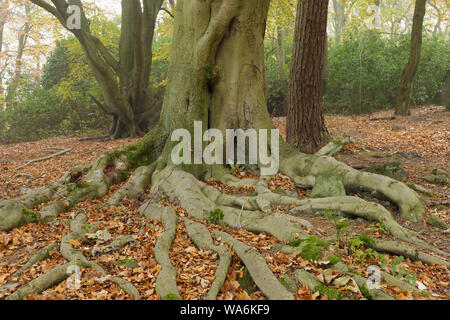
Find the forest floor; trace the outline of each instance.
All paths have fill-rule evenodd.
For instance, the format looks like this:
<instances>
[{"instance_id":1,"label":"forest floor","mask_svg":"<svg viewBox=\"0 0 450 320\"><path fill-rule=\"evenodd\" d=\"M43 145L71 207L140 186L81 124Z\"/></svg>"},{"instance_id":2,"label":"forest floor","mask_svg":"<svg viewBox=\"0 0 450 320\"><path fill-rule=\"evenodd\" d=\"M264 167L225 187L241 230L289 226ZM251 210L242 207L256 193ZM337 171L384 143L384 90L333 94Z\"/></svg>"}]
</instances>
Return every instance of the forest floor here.
<instances>
[{"instance_id":1,"label":"forest floor","mask_svg":"<svg viewBox=\"0 0 450 320\"><path fill-rule=\"evenodd\" d=\"M137 200L125 200L119 208L103 205L113 191L120 186L114 186L109 195L103 199L84 202L49 224L31 224L6 232L0 232L0 287L9 281L25 284L46 272L66 262L58 251L51 252L49 258L39 262L16 279L10 279L11 275L28 261L30 254L52 243L58 243L70 230L68 223L78 213L87 214L90 224L98 223L98 230L107 230L113 238L130 234L136 241L115 252L101 253L110 242L99 244L88 240L71 244L83 252L88 258L97 262L112 276L119 276L133 283L140 293L142 299L156 300L161 298L155 292L156 277L161 269L154 258L154 248L158 238L164 231L162 224L139 215L136 211L148 196L143 195ZM450 196L449 184L443 185L428 184L420 179L435 169L449 170L450 164L450 114L439 107L414 108L411 117L374 121L369 119L391 116L392 111L385 111L370 115L352 116L327 116L326 121L330 132L335 139L348 134L353 142L335 157L351 166L362 168L397 161L402 163L409 175L408 181L422 186L436 194L432 196L420 195L426 199L426 215L434 214L450 225L449 200ZM78 138L55 138L42 141L0 146L0 199L14 198L26 191L54 182L70 169L77 165L90 163L105 151L136 142L132 139L105 142L93 141L80 142ZM189 238L183 223L180 218L176 238L171 248L171 260L178 272L177 281L182 299L201 299L205 297L213 280L217 266L216 255L209 251L196 248ZM304 268L317 275L323 272L320 263L305 260L298 254L288 255L272 250L272 244L279 242L268 234L260 234L208 225L211 230L222 230L231 234L237 239L257 249L265 259L273 273L280 279L295 269ZM111 278L104 277L93 270L85 269L81 275L81 288L74 290L65 282L27 299L130 299ZM403 292L392 284L383 283L382 287L399 299L450 299L449 269L435 264L431 266L405 259L398 266L416 275L416 280L426 287L427 294L414 297L412 292ZM232 265L218 299L266 299L259 290L249 293L242 287L240 279L245 271L242 263L234 253ZM399 223L420 233L423 239L445 251L450 252L449 232L429 226L426 222L411 223L397 219ZM376 264L392 275L392 263L395 257L384 255L389 263L384 266L370 256L341 252L343 261L349 264L363 275L367 276L367 267ZM367 231L372 238L393 239L380 224L348 219L350 228L343 237L349 238ZM335 236L333 220L320 215L301 215L303 219L308 220L324 236ZM280 174L270 182L271 190L294 190L301 197L307 197L311 191L297 189L288 178ZM305 287L300 287L294 296L299 300L324 299L328 298ZM15 171L28 160L45 157L57 150L71 149L69 152L45 161L33 163ZM207 183L226 193L230 192L244 194L253 192L245 189L237 190L210 179ZM274 122L284 136L285 130L285 118L275 118ZM181 208L173 206L180 216L187 216L186 212ZM364 299L358 292L351 298ZM287 208L279 207L276 212L283 213ZM395 208L388 207L395 215ZM0 293L0 300L7 295Z\"/></svg>"}]
</instances>

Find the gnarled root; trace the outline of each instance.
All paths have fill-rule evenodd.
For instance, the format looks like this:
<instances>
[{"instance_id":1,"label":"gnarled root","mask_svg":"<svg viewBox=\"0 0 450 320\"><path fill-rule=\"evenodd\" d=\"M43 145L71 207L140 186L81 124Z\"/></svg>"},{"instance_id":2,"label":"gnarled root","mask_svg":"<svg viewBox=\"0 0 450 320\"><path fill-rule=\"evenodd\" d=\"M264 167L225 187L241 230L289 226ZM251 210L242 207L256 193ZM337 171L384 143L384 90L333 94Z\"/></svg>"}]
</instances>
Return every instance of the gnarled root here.
<instances>
[{"instance_id":1,"label":"gnarled root","mask_svg":"<svg viewBox=\"0 0 450 320\"><path fill-rule=\"evenodd\" d=\"M170 299L175 297L179 299L181 298L176 283L176 277L177 273L170 261L169 253L170 247L176 235L177 224L178 216L172 208L166 207L156 204L144 205L140 210L140 212L150 219L154 219L162 222L166 230L163 235L159 238L155 248L155 258L162 268L156 280L156 292L164 299Z\"/></svg>"},{"instance_id":2,"label":"gnarled root","mask_svg":"<svg viewBox=\"0 0 450 320\"><path fill-rule=\"evenodd\" d=\"M424 217L425 211L418 195L412 190L404 184L391 178L375 174L358 171L330 157L324 156L312 156L296 153L292 153L288 156L283 158L280 164L280 170L294 179L299 176L314 177L321 173L331 172L342 179L342 181L346 187L350 187L359 186L371 190L379 192L397 205L400 210L400 215L403 219L414 222L420 221Z\"/></svg>"},{"instance_id":3,"label":"gnarled root","mask_svg":"<svg viewBox=\"0 0 450 320\"><path fill-rule=\"evenodd\" d=\"M186 226L188 235L196 245L199 249L208 249L215 252L219 255L220 262L215 275L215 280L214 280L206 298L208 300L215 300L224 283L226 279L227 273L231 263L231 254L229 250L224 246L217 246L213 244L212 238L207 227L202 224L193 221L186 218L183 218L184 222Z\"/></svg>"},{"instance_id":4,"label":"gnarled root","mask_svg":"<svg viewBox=\"0 0 450 320\"><path fill-rule=\"evenodd\" d=\"M267 298L274 300L293 300L292 294L281 284L268 267L263 257L259 254L257 250L235 239L228 234L223 232L215 231L214 233L217 238L226 243L233 246L233 249L246 266L253 280L260 290L265 294Z\"/></svg>"}]
</instances>

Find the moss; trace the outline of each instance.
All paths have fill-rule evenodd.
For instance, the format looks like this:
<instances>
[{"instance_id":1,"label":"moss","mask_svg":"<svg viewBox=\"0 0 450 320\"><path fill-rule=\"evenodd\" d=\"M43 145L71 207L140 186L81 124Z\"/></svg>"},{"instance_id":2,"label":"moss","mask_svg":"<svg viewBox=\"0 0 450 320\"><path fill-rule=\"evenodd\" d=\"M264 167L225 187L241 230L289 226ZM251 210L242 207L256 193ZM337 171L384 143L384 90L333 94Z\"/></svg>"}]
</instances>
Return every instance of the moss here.
<instances>
[{"instance_id":1,"label":"moss","mask_svg":"<svg viewBox=\"0 0 450 320\"><path fill-rule=\"evenodd\" d=\"M321 296L325 296L325 295L331 300L337 300L341 299L341 297L338 290L335 288L330 288L323 284L317 285L314 289L315 292L319 291L319 292Z\"/></svg>"},{"instance_id":2,"label":"moss","mask_svg":"<svg viewBox=\"0 0 450 320\"><path fill-rule=\"evenodd\" d=\"M212 224L219 225L222 221L224 218L224 214L222 210L218 208L213 211L209 212L208 218L208 222Z\"/></svg>"},{"instance_id":3,"label":"moss","mask_svg":"<svg viewBox=\"0 0 450 320\"><path fill-rule=\"evenodd\" d=\"M301 255L304 259L312 261L316 261L321 259L323 255L323 250L327 248L328 248L329 244L328 242L322 240L317 238L317 237L312 236L302 242L306 243L305 244L302 249L301 251Z\"/></svg>"},{"instance_id":4,"label":"moss","mask_svg":"<svg viewBox=\"0 0 450 320\"><path fill-rule=\"evenodd\" d=\"M43 218L40 222L44 224L50 223L56 220L58 218L55 216L47 216Z\"/></svg>"},{"instance_id":5,"label":"moss","mask_svg":"<svg viewBox=\"0 0 450 320\"><path fill-rule=\"evenodd\" d=\"M40 220L40 213L29 209L24 207L23 210L23 223L25 224L34 223L38 223Z\"/></svg>"},{"instance_id":6,"label":"moss","mask_svg":"<svg viewBox=\"0 0 450 320\"><path fill-rule=\"evenodd\" d=\"M180 299L176 294L170 293L165 296L165 300L171 300L175 301L176 300L180 300Z\"/></svg>"},{"instance_id":7,"label":"moss","mask_svg":"<svg viewBox=\"0 0 450 320\"><path fill-rule=\"evenodd\" d=\"M297 239L292 241L288 244L293 247L298 247L305 241L307 240L304 239Z\"/></svg>"},{"instance_id":8,"label":"moss","mask_svg":"<svg viewBox=\"0 0 450 320\"><path fill-rule=\"evenodd\" d=\"M445 230L449 229L448 228L447 224L436 216L434 215L429 215L431 216L427 217L426 221L428 224L440 229Z\"/></svg>"},{"instance_id":9,"label":"moss","mask_svg":"<svg viewBox=\"0 0 450 320\"><path fill-rule=\"evenodd\" d=\"M138 268L139 266L139 262L135 260L127 258L127 259L122 260L118 260L116 263L116 265L120 266L124 266L130 268Z\"/></svg>"},{"instance_id":10,"label":"moss","mask_svg":"<svg viewBox=\"0 0 450 320\"><path fill-rule=\"evenodd\" d=\"M130 169L135 169L139 167L149 165L152 161L153 146L150 144L141 142L127 149L125 153Z\"/></svg>"},{"instance_id":11,"label":"moss","mask_svg":"<svg viewBox=\"0 0 450 320\"><path fill-rule=\"evenodd\" d=\"M365 284L360 287L361 294L367 299L370 300L372 300L372 297L368 289Z\"/></svg>"},{"instance_id":12,"label":"moss","mask_svg":"<svg viewBox=\"0 0 450 320\"><path fill-rule=\"evenodd\" d=\"M334 144L338 147L344 146L344 143L340 140L334 140L332 141L333 143Z\"/></svg>"},{"instance_id":13,"label":"moss","mask_svg":"<svg viewBox=\"0 0 450 320\"><path fill-rule=\"evenodd\" d=\"M280 282L281 282L283 286L291 292L295 293L296 291L297 293L297 287L294 280L286 273L283 278L281 278Z\"/></svg>"},{"instance_id":14,"label":"moss","mask_svg":"<svg viewBox=\"0 0 450 320\"><path fill-rule=\"evenodd\" d=\"M341 178L333 172L324 172L317 175L315 184L313 189L311 193L311 198L321 198L342 196L346 195L345 187L343 183Z\"/></svg>"},{"instance_id":15,"label":"moss","mask_svg":"<svg viewBox=\"0 0 450 320\"><path fill-rule=\"evenodd\" d=\"M382 165L370 167L365 170L364 171L377 174L386 176L399 181L405 180L408 178L408 174L400 162L393 162L383 165Z\"/></svg>"},{"instance_id":16,"label":"moss","mask_svg":"<svg viewBox=\"0 0 450 320\"><path fill-rule=\"evenodd\" d=\"M243 275L242 277L238 278L238 282L240 285L240 287L244 289L249 295L257 291L258 289L256 285L247 268L244 268Z\"/></svg>"}]
</instances>

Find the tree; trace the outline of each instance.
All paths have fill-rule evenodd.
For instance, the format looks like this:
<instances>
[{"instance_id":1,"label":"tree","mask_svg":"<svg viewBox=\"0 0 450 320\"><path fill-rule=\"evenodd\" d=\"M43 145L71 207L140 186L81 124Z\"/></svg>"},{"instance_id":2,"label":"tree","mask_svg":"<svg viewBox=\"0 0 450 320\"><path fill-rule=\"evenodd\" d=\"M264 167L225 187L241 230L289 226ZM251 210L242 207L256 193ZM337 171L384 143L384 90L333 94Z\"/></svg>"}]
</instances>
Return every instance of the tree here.
<instances>
[{"instance_id":1,"label":"tree","mask_svg":"<svg viewBox=\"0 0 450 320\"><path fill-rule=\"evenodd\" d=\"M86 56L87 61L103 93L104 103L92 96L95 103L107 114L113 116L113 123L110 136L117 139L127 133L132 137L144 134L157 120L158 112L150 103L149 93L151 88L149 82L152 60L152 43L157 16L164 0L122 0L121 34L118 60L108 49L92 32L81 1L77 0L52 0L53 5L43 0L30 0L35 4L46 10L58 19L60 23L78 39ZM79 17L80 28L68 24L77 21Z\"/></svg>"},{"instance_id":2,"label":"tree","mask_svg":"<svg viewBox=\"0 0 450 320\"><path fill-rule=\"evenodd\" d=\"M289 143L304 152L311 154L315 153L328 139L328 133L325 124L323 110L323 78L327 44L327 35L326 31L327 23L328 0L314 1L307 0L298 2L296 25L289 92L289 102L287 122L287 139Z\"/></svg>"},{"instance_id":3,"label":"tree","mask_svg":"<svg viewBox=\"0 0 450 320\"><path fill-rule=\"evenodd\" d=\"M264 73L264 35L269 4L267 0L179 0L176 5L174 34L167 88L161 116L157 125L136 144L105 153L87 168L76 168L55 184L31 192L18 199L0 202L0 230L8 230L33 219L39 221L45 217L56 216L84 199L101 198L107 194L111 185L126 180L129 174L133 174L128 181L109 198L107 205L118 204L124 197L135 198L152 183L151 199L138 210L147 217L162 221L166 230L155 250L155 256L162 268L156 281L156 292L164 299L179 297L176 280L176 269L170 264L169 247L176 234L178 216L170 205L166 207L157 203L163 198L186 210L183 219L188 234L196 245L219 253L221 263L207 298L215 299L226 278L231 256L229 250L222 246L215 246L207 226L199 222L213 218L227 227L271 234L281 241L310 238L308 234L288 216L272 214L273 206L284 204L296 204L299 210L338 210L358 216L382 221L392 234L403 240L431 247L411 232L399 225L388 211L380 206L355 197L344 197L303 200L270 192L268 185L273 176L262 176L257 180L236 179L224 165L176 165L170 160L174 144L171 140L172 133L181 128L195 134L194 120L202 123L203 129L214 128L223 132L227 129L274 129L267 110ZM301 154L280 140L280 169L302 187L311 187L316 176L332 171L348 187L358 185L379 192L397 204L403 218L419 222L424 215L424 209L418 196L405 185L389 178L357 171L327 156ZM86 223L88 218L80 213L71 224L72 233L63 239L60 248L62 256L70 262L42 276L31 285L19 289L8 299L18 299L37 290L43 290L65 279L67 268L76 264L102 270L99 265L89 261L71 245L71 239L81 239L90 228ZM250 248L227 233L215 230L216 240L230 244L245 264L258 287L270 299L294 299L293 295L279 282L257 250ZM257 194L244 198L222 193L197 179L214 176L225 183L235 186L253 185ZM113 278L124 289L139 298L139 294L132 284L120 278ZM54 199L53 203L43 207L40 213L29 209ZM418 258L418 252L404 245L409 250ZM277 148L271 148L271 152L274 157ZM194 141L194 148L200 147Z\"/></svg>"},{"instance_id":4,"label":"tree","mask_svg":"<svg viewBox=\"0 0 450 320\"><path fill-rule=\"evenodd\" d=\"M411 114L410 109L411 95L413 82L419 66L421 54L422 42L422 33L424 18L426 10L426 0L416 0L413 22L411 37L411 44L409 61L406 65L401 78L399 88L395 112L396 115L406 116Z\"/></svg>"},{"instance_id":5,"label":"tree","mask_svg":"<svg viewBox=\"0 0 450 320\"><path fill-rule=\"evenodd\" d=\"M9 9L9 1L7 0L1 0L0 3L0 59L3 60L4 56L3 48L5 27L9 16L10 7ZM7 60L6 63L2 63L2 65L0 69L0 95L2 95L4 90L3 85L3 76L5 71L8 64Z\"/></svg>"},{"instance_id":6,"label":"tree","mask_svg":"<svg viewBox=\"0 0 450 320\"><path fill-rule=\"evenodd\" d=\"M18 35L18 39L17 52L15 58L15 65L13 77L9 83L7 93L6 102L10 103L16 93L22 73L23 61L23 57L24 53L33 25L30 20L32 11L31 5L27 2L24 6L25 16L25 20L24 24L20 28Z\"/></svg>"}]
</instances>

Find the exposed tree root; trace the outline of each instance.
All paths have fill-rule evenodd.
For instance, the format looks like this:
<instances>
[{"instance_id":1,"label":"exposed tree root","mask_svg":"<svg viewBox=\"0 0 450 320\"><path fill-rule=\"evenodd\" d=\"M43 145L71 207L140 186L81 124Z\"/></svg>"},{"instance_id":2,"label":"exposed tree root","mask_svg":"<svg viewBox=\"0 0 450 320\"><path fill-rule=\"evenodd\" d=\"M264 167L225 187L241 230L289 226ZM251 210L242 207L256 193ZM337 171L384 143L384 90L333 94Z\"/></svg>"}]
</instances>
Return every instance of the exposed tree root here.
<instances>
[{"instance_id":1,"label":"exposed tree root","mask_svg":"<svg viewBox=\"0 0 450 320\"><path fill-rule=\"evenodd\" d=\"M367 299L376 300L394 300L396 299L384 290L380 288L381 289L377 289L371 288L370 290L367 286L367 279L355 273L350 271L348 267L344 263L340 262L331 267L332 269L337 271L342 272L347 275L352 277L357 284L360 290Z\"/></svg>"},{"instance_id":2,"label":"exposed tree root","mask_svg":"<svg viewBox=\"0 0 450 320\"><path fill-rule=\"evenodd\" d=\"M154 219L162 222L166 230L162 236L160 236L156 245L154 254L157 261L161 266L162 268L156 280L156 292L164 299L181 298L177 287L176 280L177 271L173 266L170 260L169 253L170 247L176 235L178 216L172 208L166 207L156 204L144 205L140 210L140 212L150 219Z\"/></svg>"},{"instance_id":3,"label":"exposed tree root","mask_svg":"<svg viewBox=\"0 0 450 320\"><path fill-rule=\"evenodd\" d=\"M294 270L294 274L297 280L300 284L305 285L312 291L314 292L318 290L321 286L326 286L326 285L313 275L310 273L306 271L301 269Z\"/></svg>"},{"instance_id":4,"label":"exposed tree root","mask_svg":"<svg viewBox=\"0 0 450 320\"><path fill-rule=\"evenodd\" d=\"M409 258L414 261L421 261L427 264L433 265L431 264L444 265L448 267L449 263L441 259L422 252L412 247L402 243L396 241L374 240L374 242L368 244L369 247L379 252L393 254L393 255L402 256L406 258ZM449 255L442 251L441 254Z\"/></svg>"},{"instance_id":5,"label":"exposed tree root","mask_svg":"<svg viewBox=\"0 0 450 320\"><path fill-rule=\"evenodd\" d=\"M331 157L340 152L344 147L346 145L350 143L350 139L349 137L345 137L340 140L334 140L329 143L324 147L317 152L315 156L327 156Z\"/></svg>"},{"instance_id":6,"label":"exposed tree root","mask_svg":"<svg viewBox=\"0 0 450 320\"><path fill-rule=\"evenodd\" d=\"M57 250L59 250L60 245L58 244L51 244L33 254L26 264L23 266L13 274L10 277L10 279L14 279L19 277L22 273L29 269L38 262L45 260L49 255L50 252ZM14 288L18 286L18 284L10 280L7 283L0 287L0 293L10 288Z\"/></svg>"},{"instance_id":7,"label":"exposed tree root","mask_svg":"<svg viewBox=\"0 0 450 320\"><path fill-rule=\"evenodd\" d=\"M356 197L339 197L303 200L296 197L277 194L270 191L267 185L272 177L262 177L258 180L252 179L238 179L222 170L216 170L221 181L236 187L255 187L255 195L239 197L223 193L199 180L193 175L158 159L150 165L138 167L124 185L109 198L107 205L118 205L125 198L135 198L145 192L151 182L153 191L150 201L138 210L147 217L161 221L166 230L158 240L155 250L155 258L162 268L156 280L156 292L164 299L181 298L176 283L177 272L171 263L169 255L170 247L176 235L178 217L174 209L155 204L159 199L166 198L179 205L193 218L207 222L211 213L219 208L223 214L222 225L230 228L270 234L281 241L291 241L297 239L306 239L310 236L304 229L312 230L318 236L322 236L308 221L298 218L295 214L337 209L347 214L383 223L392 235L403 241L422 246L448 258L448 253L438 250L419 238L416 233L399 225L388 210L381 206ZM91 167L72 171L52 185L31 192L18 199L0 202L0 230L8 230L26 223L41 221L47 217L56 216L84 200L104 197L112 184L122 181L132 168L129 152L139 153L134 146L123 150L104 154ZM380 192L399 205L402 216L414 221L423 215L423 207L415 193L405 185L385 177L356 171L328 157L297 155L283 161L282 168L301 188L314 186L314 175L330 171L339 176L347 187L358 185ZM73 240L81 242L86 234L95 230L93 226L86 225L87 217L81 214L71 224L72 232L63 239L59 247L62 255L69 263L44 274L16 291L9 299L19 299L44 290L67 278L66 270L70 266L92 268L107 276L105 271L97 263L90 261L72 246ZM262 256L254 249L235 239L227 233L214 231L216 238L230 245L246 266L259 289L270 299L293 299L292 295L275 277ZM219 255L220 261L216 276L206 298L215 299L224 283L231 260L231 254L225 246L215 246L206 226L185 217L184 221L190 238L199 248L212 250ZM403 256L426 263L449 265L446 261L422 252L403 243L376 240L371 246L374 250ZM346 265L334 266L352 277L364 293L374 299L389 299L394 298L382 290L367 290L366 279L350 272ZM296 270L296 279L312 288L322 283L304 270ZM117 277L112 278L126 292L139 299L139 291L129 282ZM409 289L417 294L418 290L402 281L383 273L384 279L402 288ZM287 254L301 251L302 245L296 248L280 244L273 247ZM297 205L291 211L294 215L277 213L276 207L280 205ZM107 253L135 240L126 237L108 248ZM40 252L18 271L22 272L41 259ZM53 201L50 205L37 212L29 211L39 205ZM140 144L147 144L146 137ZM42 253L49 252L47 247Z\"/></svg>"},{"instance_id":8,"label":"exposed tree root","mask_svg":"<svg viewBox=\"0 0 450 320\"><path fill-rule=\"evenodd\" d=\"M197 223L184 217L184 222L186 226L187 230L189 236L199 249L208 249L215 252L219 255L220 262L215 275L215 279L212 284L206 298L208 300L215 300L224 283L226 279L227 273L231 263L231 254L229 250L224 246L215 246L209 231L203 224Z\"/></svg>"},{"instance_id":9,"label":"exposed tree root","mask_svg":"<svg viewBox=\"0 0 450 320\"><path fill-rule=\"evenodd\" d=\"M268 299L275 300L293 300L293 296L279 281L273 274L267 265L264 258L259 254L257 250L235 239L228 234L223 232L215 231L214 233L216 238L225 243L231 245L236 253L248 269L251 276L258 288L265 294Z\"/></svg>"},{"instance_id":10,"label":"exposed tree root","mask_svg":"<svg viewBox=\"0 0 450 320\"><path fill-rule=\"evenodd\" d=\"M79 214L71 223L71 228L72 232L63 238L60 245L57 244L51 245L41 250L23 267L14 275L18 275L33 265L40 260L44 259L47 254L51 251L59 248L61 254L69 263L63 265L55 268L41 275L34 280L20 288L6 298L8 300L20 300L32 294L38 294L60 283L65 280L71 275L70 271L72 271L76 268L91 268L99 272L104 276L108 275L104 269L95 262L90 261L80 252L73 248L71 240L82 241L86 233L95 231L96 227L86 224L88 218L83 214ZM134 299L139 300L140 296L139 292L130 282L115 276L110 278L117 283L126 294L133 295Z\"/></svg>"},{"instance_id":11,"label":"exposed tree root","mask_svg":"<svg viewBox=\"0 0 450 320\"><path fill-rule=\"evenodd\" d=\"M115 192L107 202L108 205L119 205L122 200L126 197L132 199L137 198L139 194L145 193L147 186L151 183L151 178L156 166L156 163L151 164L153 165L138 168L135 171L125 184L116 192Z\"/></svg>"},{"instance_id":12,"label":"exposed tree root","mask_svg":"<svg viewBox=\"0 0 450 320\"><path fill-rule=\"evenodd\" d=\"M86 233L93 232L96 228L91 225L87 225L88 218L83 214L79 214L71 223L71 227L72 233L63 238L60 248L61 253L64 258L71 263L75 263L78 267L91 268L99 272L104 276L108 275L106 271L101 266L94 262L89 260L80 252L74 249L71 240L82 241ZM112 280L116 282L122 289L125 293L133 295L135 300L140 300L140 295L137 289L129 282L118 277L112 277Z\"/></svg>"},{"instance_id":13,"label":"exposed tree root","mask_svg":"<svg viewBox=\"0 0 450 320\"><path fill-rule=\"evenodd\" d=\"M406 220L416 222L421 220L425 215L424 207L420 200L419 196L412 190L402 183L387 177L365 172L361 172L350 167L330 157L324 156L308 156L301 154L291 152L286 154L280 163L280 170L289 176L294 178L298 176L305 176L307 177L316 176L320 173L331 173L341 178L343 183L347 187L359 186L370 190L377 191L395 203L400 208L400 216Z\"/></svg>"},{"instance_id":14,"label":"exposed tree root","mask_svg":"<svg viewBox=\"0 0 450 320\"><path fill-rule=\"evenodd\" d=\"M6 296L6 300L21 300L28 296L32 294L38 294L58 284L67 279L71 275L68 271L72 268L78 266L74 263L68 263L61 266L57 267L46 273L39 276L39 277L15 291L15 292L7 297Z\"/></svg>"}]
</instances>

